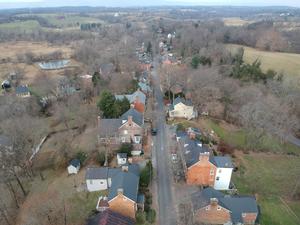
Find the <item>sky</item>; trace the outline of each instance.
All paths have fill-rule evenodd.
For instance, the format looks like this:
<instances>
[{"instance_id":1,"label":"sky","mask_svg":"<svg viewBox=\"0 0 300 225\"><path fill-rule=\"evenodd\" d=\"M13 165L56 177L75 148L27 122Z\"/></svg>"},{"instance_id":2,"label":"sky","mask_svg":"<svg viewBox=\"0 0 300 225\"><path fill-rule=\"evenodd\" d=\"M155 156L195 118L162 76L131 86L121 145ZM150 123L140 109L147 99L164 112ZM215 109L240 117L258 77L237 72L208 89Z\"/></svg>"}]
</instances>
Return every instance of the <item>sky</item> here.
<instances>
[{"instance_id":1,"label":"sky","mask_svg":"<svg viewBox=\"0 0 300 225\"><path fill-rule=\"evenodd\" d=\"M67 6L107 6L118 7L135 6L139 6L178 5L221 5L244 6L293 6L300 7L300 0L0 0L0 8L11 8L34 7L44 7Z\"/></svg>"}]
</instances>

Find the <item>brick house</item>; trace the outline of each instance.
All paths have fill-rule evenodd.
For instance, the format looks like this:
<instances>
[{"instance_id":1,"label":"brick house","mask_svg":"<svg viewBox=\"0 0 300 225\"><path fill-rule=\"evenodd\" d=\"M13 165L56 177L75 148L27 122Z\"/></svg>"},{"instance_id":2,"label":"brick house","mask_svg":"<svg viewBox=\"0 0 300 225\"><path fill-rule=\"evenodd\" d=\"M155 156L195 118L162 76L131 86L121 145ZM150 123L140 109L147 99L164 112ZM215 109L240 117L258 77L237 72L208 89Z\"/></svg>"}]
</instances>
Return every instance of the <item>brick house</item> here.
<instances>
[{"instance_id":1,"label":"brick house","mask_svg":"<svg viewBox=\"0 0 300 225\"><path fill-rule=\"evenodd\" d=\"M88 191L93 191L108 190L108 198L100 196L96 208L98 211L102 211L104 205L99 203L105 201L105 208L109 208L111 210L120 214L134 219L137 210L139 209L143 210L144 206L144 196L138 193L139 185L140 173L140 169L138 164L125 164L118 168L109 168L105 167L95 168L88 168L86 172L86 182Z\"/></svg>"},{"instance_id":2,"label":"brick house","mask_svg":"<svg viewBox=\"0 0 300 225\"><path fill-rule=\"evenodd\" d=\"M240 195L231 196L225 195L221 192L210 187L203 190L192 195L192 200L194 219L195 221L206 224L219 224L234 225L232 224L241 225L249 225L256 224L259 212L257 203L255 198L251 196L238 196Z\"/></svg>"},{"instance_id":3,"label":"brick house","mask_svg":"<svg viewBox=\"0 0 300 225\"><path fill-rule=\"evenodd\" d=\"M233 165L230 157L226 156L214 156L212 152L205 146L193 136L189 136L186 134L179 139L178 140L181 148L183 163L186 179L187 184L192 185L208 186L213 187L218 190L228 190L230 185L231 177L233 169Z\"/></svg>"},{"instance_id":4,"label":"brick house","mask_svg":"<svg viewBox=\"0 0 300 225\"><path fill-rule=\"evenodd\" d=\"M99 143L108 143L114 145L119 145L122 143L133 143L135 149L142 149L142 138L144 130L144 119L143 114L132 108L125 112L119 119L102 119L98 116L98 139Z\"/></svg>"},{"instance_id":5,"label":"brick house","mask_svg":"<svg viewBox=\"0 0 300 225\"><path fill-rule=\"evenodd\" d=\"M121 214L113 211L109 209L107 209L97 214L88 220L87 225L134 225L135 223L134 219L124 216Z\"/></svg>"}]
</instances>

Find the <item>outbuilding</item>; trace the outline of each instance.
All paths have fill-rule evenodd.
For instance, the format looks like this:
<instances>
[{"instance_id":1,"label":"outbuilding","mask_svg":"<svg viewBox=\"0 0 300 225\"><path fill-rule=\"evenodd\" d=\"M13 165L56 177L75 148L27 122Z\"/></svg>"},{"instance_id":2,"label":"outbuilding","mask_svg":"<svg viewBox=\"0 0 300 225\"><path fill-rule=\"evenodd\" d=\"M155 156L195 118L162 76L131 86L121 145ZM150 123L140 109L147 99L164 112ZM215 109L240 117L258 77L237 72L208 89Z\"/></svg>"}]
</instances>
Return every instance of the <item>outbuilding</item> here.
<instances>
[{"instance_id":1,"label":"outbuilding","mask_svg":"<svg viewBox=\"0 0 300 225\"><path fill-rule=\"evenodd\" d=\"M77 174L79 172L80 168L80 160L78 159L75 159L71 160L67 169L68 169L68 174Z\"/></svg>"}]
</instances>

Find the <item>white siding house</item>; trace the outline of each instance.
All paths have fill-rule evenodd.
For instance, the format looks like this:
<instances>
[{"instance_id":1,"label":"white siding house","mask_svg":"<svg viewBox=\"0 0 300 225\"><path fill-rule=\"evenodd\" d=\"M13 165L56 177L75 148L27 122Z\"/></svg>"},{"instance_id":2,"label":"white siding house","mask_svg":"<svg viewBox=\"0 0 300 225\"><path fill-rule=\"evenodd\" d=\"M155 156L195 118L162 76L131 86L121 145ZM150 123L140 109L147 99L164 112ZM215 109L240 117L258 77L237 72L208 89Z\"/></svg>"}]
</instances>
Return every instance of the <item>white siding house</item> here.
<instances>
[{"instance_id":1,"label":"white siding house","mask_svg":"<svg viewBox=\"0 0 300 225\"><path fill-rule=\"evenodd\" d=\"M177 97L173 102L173 103L169 108L169 117L172 118L179 118L192 119L197 117L197 112L191 102L179 97Z\"/></svg>"},{"instance_id":2,"label":"white siding house","mask_svg":"<svg viewBox=\"0 0 300 225\"><path fill-rule=\"evenodd\" d=\"M97 168L92 167L87 169L85 178L86 180L87 190L90 192L106 190L111 187L112 181L112 177L121 170L119 169L121 168L109 168L105 167Z\"/></svg>"},{"instance_id":3,"label":"white siding house","mask_svg":"<svg viewBox=\"0 0 300 225\"><path fill-rule=\"evenodd\" d=\"M231 177L233 169L234 168L217 168L215 180L214 187L217 190L228 190L230 185Z\"/></svg>"},{"instance_id":4,"label":"white siding house","mask_svg":"<svg viewBox=\"0 0 300 225\"><path fill-rule=\"evenodd\" d=\"M232 163L231 158L227 156L216 156L212 158L215 163L214 163L217 167L215 178L214 187L217 190L229 190L230 188L230 184L232 173L234 167Z\"/></svg>"},{"instance_id":5,"label":"white siding house","mask_svg":"<svg viewBox=\"0 0 300 225\"><path fill-rule=\"evenodd\" d=\"M105 190L109 189L108 188L108 183L107 179L86 179L87 188L89 192Z\"/></svg>"}]
</instances>

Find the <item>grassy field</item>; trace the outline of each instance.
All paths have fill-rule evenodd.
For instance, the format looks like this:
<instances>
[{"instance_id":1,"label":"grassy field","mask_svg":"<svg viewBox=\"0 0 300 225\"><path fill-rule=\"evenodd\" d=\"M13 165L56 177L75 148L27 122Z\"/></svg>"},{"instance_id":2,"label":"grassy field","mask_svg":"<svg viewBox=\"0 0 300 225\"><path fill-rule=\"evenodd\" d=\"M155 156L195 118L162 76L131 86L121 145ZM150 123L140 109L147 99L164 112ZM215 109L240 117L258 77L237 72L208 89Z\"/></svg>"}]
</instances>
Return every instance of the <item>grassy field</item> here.
<instances>
[{"instance_id":1,"label":"grassy field","mask_svg":"<svg viewBox=\"0 0 300 225\"><path fill-rule=\"evenodd\" d=\"M262 64L261 66L264 71L269 70L267 69L272 69L278 72L278 73L282 73L288 77L300 76L300 54L284 53L279 52L275 52L261 51L253 48L237 45L227 45L228 49L232 52L234 53L235 52L237 48L242 47L244 48L244 58L245 62L250 63L254 62L257 58L258 59L260 60Z\"/></svg>"},{"instance_id":2,"label":"grassy field","mask_svg":"<svg viewBox=\"0 0 300 225\"><path fill-rule=\"evenodd\" d=\"M228 18L223 18L223 21L226 26L241 26L249 24L253 22L254 21L250 21L244 20L238 17L230 17Z\"/></svg>"},{"instance_id":3,"label":"grassy field","mask_svg":"<svg viewBox=\"0 0 300 225\"><path fill-rule=\"evenodd\" d=\"M280 155L258 153L252 153L247 155L239 153L236 160L240 164L238 172L233 177L233 181L241 194L257 194L259 204L261 208L262 217L260 221L262 225L287 225L285 224L295 225L300 223L299 217L300 215L300 202L291 200L292 194L299 180L300 161L300 157L292 157Z\"/></svg>"},{"instance_id":4,"label":"grassy field","mask_svg":"<svg viewBox=\"0 0 300 225\"><path fill-rule=\"evenodd\" d=\"M192 126L209 131L213 130L218 137L223 141L233 147L240 149L245 149L247 145L247 137L248 133L244 130L225 123L226 122L217 122L211 119L201 119L197 122L182 120L178 120L174 123L181 123L184 127L188 127ZM277 138L266 135L262 137L260 142L256 146L256 150L277 153L295 153L300 154L300 148L292 144L286 143L281 143ZM172 124L175 122L170 122L168 123Z\"/></svg>"},{"instance_id":5,"label":"grassy field","mask_svg":"<svg viewBox=\"0 0 300 225\"><path fill-rule=\"evenodd\" d=\"M40 28L40 26L38 22L34 20L29 20L27 21L6 23L0 24L0 32L7 31L5 32L14 31L21 31L26 32L35 30L39 28Z\"/></svg>"},{"instance_id":6,"label":"grassy field","mask_svg":"<svg viewBox=\"0 0 300 225\"><path fill-rule=\"evenodd\" d=\"M246 131L241 129L237 129L229 130L225 124L215 122L215 121L207 119L203 121L203 123L206 127L211 129L217 134L220 139L233 146L240 149L244 149L247 144L247 138L246 140L247 135L248 135ZM286 152L300 153L300 148L294 145L287 143L282 143L277 139L274 137L268 136L264 136L261 140L261 142L256 146L258 150L264 150L270 151L276 153L288 153Z\"/></svg>"}]
</instances>

